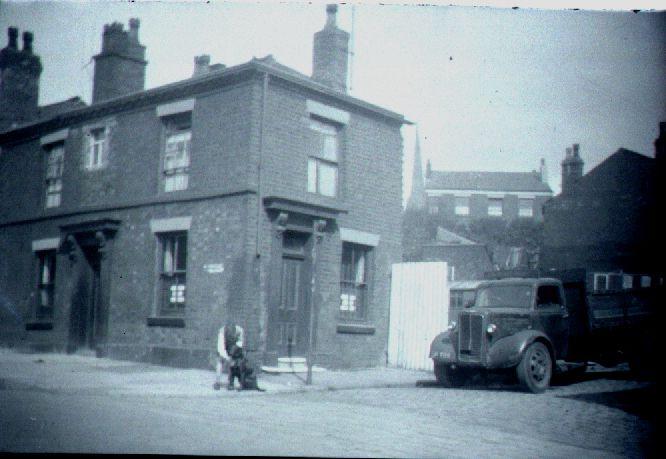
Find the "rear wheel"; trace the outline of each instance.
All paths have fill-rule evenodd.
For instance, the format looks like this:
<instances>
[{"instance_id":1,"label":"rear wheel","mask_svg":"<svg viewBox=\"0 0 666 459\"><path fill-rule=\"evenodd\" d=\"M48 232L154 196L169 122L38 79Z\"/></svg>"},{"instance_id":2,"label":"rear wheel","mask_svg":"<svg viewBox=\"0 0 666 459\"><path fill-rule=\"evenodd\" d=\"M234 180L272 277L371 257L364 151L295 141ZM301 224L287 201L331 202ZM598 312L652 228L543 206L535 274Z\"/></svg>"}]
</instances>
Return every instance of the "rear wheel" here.
<instances>
[{"instance_id":1,"label":"rear wheel","mask_svg":"<svg viewBox=\"0 0 666 459\"><path fill-rule=\"evenodd\" d=\"M519 364L516 369L518 379L522 387L528 391L535 393L541 393L549 386L552 375L552 360L549 352L547 348L543 343L535 342L526 349Z\"/></svg>"},{"instance_id":2,"label":"rear wheel","mask_svg":"<svg viewBox=\"0 0 666 459\"><path fill-rule=\"evenodd\" d=\"M451 366L445 364L434 362L434 374L439 384L445 387L459 387L464 385L468 376L467 371L460 368L451 368Z\"/></svg>"}]
</instances>

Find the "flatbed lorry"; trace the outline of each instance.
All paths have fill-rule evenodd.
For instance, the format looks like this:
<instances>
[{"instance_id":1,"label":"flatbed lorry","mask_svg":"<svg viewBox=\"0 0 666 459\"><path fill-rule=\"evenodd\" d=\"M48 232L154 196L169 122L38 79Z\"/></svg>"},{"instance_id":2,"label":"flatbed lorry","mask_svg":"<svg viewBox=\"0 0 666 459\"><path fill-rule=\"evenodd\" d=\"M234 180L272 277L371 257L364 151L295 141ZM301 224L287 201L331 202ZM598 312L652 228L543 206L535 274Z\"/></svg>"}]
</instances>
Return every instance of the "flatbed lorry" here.
<instances>
[{"instance_id":1,"label":"flatbed lorry","mask_svg":"<svg viewBox=\"0 0 666 459\"><path fill-rule=\"evenodd\" d=\"M535 270L513 270L488 273L485 280L465 283L451 289L450 316L452 320L449 329L439 334L431 343L430 356L433 360L435 376L440 384L451 387L461 386L476 373L497 371L514 372L523 388L534 393L542 392L548 387L554 372L585 368L590 360L609 367L627 361L633 369L642 372L650 368L655 353L657 320L663 300L663 277L617 273L602 273L577 269L541 273Z\"/></svg>"}]
</instances>

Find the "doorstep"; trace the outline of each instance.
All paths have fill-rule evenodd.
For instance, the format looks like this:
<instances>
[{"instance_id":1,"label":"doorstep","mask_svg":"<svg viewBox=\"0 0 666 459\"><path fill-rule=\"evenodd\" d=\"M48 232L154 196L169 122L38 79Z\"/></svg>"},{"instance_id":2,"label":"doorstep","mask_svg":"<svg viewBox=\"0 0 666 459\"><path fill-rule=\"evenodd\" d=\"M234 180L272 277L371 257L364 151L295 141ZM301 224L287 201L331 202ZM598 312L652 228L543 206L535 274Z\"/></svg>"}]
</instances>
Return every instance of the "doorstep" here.
<instances>
[{"instance_id":1,"label":"doorstep","mask_svg":"<svg viewBox=\"0 0 666 459\"><path fill-rule=\"evenodd\" d=\"M277 367L271 366L261 366L262 371L273 374L292 373L307 373L307 359L304 357L279 357ZM312 367L312 372L320 372L325 371L325 369L316 365Z\"/></svg>"},{"instance_id":2,"label":"doorstep","mask_svg":"<svg viewBox=\"0 0 666 459\"><path fill-rule=\"evenodd\" d=\"M262 366L261 370L266 373L273 374L299 373L307 373L307 367L303 368L301 367L285 368L269 366ZM324 368L316 366L312 366L312 372L324 372L327 370Z\"/></svg>"}]
</instances>

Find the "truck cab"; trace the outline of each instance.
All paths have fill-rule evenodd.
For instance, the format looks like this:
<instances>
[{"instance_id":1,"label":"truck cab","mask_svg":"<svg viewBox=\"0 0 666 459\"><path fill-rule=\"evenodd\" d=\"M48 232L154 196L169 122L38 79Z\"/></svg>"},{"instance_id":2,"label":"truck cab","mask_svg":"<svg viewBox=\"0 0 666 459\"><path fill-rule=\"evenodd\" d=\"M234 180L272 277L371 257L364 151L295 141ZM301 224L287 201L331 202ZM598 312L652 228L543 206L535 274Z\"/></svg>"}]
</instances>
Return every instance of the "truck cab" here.
<instances>
[{"instance_id":1,"label":"truck cab","mask_svg":"<svg viewBox=\"0 0 666 459\"><path fill-rule=\"evenodd\" d=\"M511 278L498 280L478 281L465 295L462 286L451 286L451 323L448 330L438 335L431 344L430 355L434 363L435 374L439 382L446 386L460 386L476 371L487 371L513 369L524 388L532 392L541 392L549 386L556 360L565 358L568 350L569 316L562 283L554 278ZM468 300L458 301L457 296Z\"/></svg>"}]
</instances>

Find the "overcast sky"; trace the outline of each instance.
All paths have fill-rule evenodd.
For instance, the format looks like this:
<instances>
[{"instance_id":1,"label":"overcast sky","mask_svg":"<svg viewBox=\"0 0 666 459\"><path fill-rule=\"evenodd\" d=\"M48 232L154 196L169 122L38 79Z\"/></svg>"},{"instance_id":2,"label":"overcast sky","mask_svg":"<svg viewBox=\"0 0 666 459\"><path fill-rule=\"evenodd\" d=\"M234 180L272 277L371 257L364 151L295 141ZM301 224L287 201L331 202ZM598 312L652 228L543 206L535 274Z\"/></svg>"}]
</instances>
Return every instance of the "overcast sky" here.
<instances>
[{"instance_id":1,"label":"overcast sky","mask_svg":"<svg viewBox=\"0 0 666 459\"><path fill-rule=\"evenodd\" d=\"M560 164L567 146L579 142L586 172L622 146L653 157L659 121L666 121L666 13L648 12L494 8L488 7L407 5L408 1L383 6L365 1L352 8L349 4L339 7L338 26L353 33L352 95L398 112L418 125L423 160L431 159L434 169L449 170L529 171L538 168L540 158L546 158L551 188L560 191ZM103 25L118 20L126 25L130 17L141 18L140 40L147 48L147 89L190 77L195 55L211 54L211 62L233 66L271 53L280 62L306 74L311 74L312 36L325 24L324 2L263 2L222 2L46 3L0 2L0 48L5 46L8 25L35 32L34 51L40 55L44 69L40 84L40 106L78 95L89 103L92 91L92 56L99 52ZM405 194L410 191L415 128L405 126ZM590 7L577 1L564 6ZM640 2L644 6L659 6L653 2ZM619 2L601 2L610 8ZM527 2L503 2L522 5Z\"/></svg>"}]
</instances>

